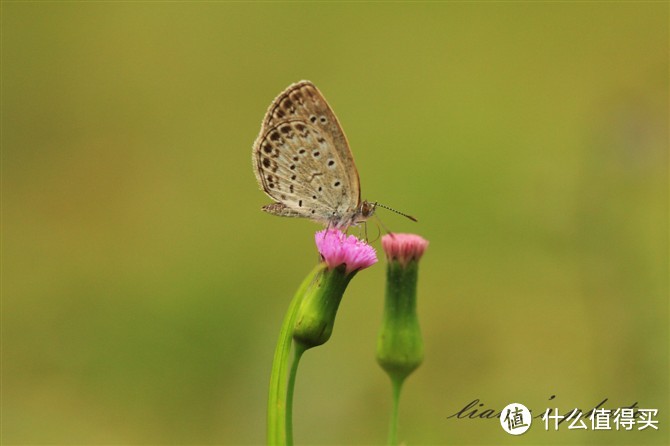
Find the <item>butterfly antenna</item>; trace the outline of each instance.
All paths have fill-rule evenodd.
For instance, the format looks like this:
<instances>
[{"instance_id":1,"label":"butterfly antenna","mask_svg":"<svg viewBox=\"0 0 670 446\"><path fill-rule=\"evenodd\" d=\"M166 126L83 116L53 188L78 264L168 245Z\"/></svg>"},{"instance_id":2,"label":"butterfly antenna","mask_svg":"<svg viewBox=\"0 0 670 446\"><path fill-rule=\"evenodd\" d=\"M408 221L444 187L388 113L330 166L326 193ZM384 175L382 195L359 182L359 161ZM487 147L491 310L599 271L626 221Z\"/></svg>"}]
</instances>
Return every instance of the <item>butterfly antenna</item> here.
<instances>
[{"instance_id":1,"label":"butterfly antenna","mask_svg":"<svg viewBox=\"0 0 670 446\"><path fill-rule=\"evenodd\" d=\"M375 207L380 207L398 214L403 216L415 222L419 221L414 217L394 209L376 202L375 203ZM390 234L390 231L386 231L389 232Z\"/></svg>"}]
</instances>

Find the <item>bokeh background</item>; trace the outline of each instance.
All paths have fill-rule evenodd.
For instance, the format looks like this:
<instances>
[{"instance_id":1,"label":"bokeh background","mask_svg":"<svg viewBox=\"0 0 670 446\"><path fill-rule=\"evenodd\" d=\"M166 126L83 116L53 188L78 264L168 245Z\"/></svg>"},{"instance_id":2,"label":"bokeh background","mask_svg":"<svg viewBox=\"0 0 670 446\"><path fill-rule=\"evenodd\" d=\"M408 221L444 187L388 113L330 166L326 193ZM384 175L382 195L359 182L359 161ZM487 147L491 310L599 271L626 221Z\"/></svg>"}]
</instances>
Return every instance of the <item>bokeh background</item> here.
<instances>
[{"instance_id":1,"label":"bokeh background","mask_svg":"<svg viewBox=\"0 0 670 446\"><path fill-rule=\"evenodd\" d=\"M293 292L317 260L313 239L315 223L274 217L258 211L268 200L257 188L250 163L251 147L271 99L292 82L308 78L317 84L334 108L350 140L361 177L363 196L420 217L419 225L380 210L383 223L397 232L417 232L432 242L420 270L419 309L426 347L425 364L406 382L400 412L400 438L408 444L668 444L668 415L668 12L668 2L249 3L223 2L2 2L2 444L263 444L266 395L273 351L281 321ZM346 293L330 343L305 355L296 389L295 436L298 444L379 444L385 442L390 403L390 384L373 359L384 290L384 261L356 277ZM475 399L496 412L513 401L539 412L549 407L589 409L607 397L609 409L631 405L658 409L659 431L545 431L540 422L519 438L504 433L497 420L447 418Z\"/></svg>"}]
</instances>

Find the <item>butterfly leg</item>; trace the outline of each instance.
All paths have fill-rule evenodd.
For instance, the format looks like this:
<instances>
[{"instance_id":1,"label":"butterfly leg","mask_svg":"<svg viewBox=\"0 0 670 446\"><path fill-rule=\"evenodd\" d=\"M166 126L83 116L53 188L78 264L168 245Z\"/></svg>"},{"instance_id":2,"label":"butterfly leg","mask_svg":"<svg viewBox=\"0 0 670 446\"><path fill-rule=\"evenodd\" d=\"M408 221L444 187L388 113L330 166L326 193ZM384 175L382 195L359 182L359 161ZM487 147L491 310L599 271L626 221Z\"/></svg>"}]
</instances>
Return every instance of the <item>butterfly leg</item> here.
<instances>
[{"instance_id":1,"label":"butterfly leg","mask_svg":"<svg viewBox=\"0 0 670 446\"><path fill-rule=\"evenodd\" d=\"M394 237L394 236L393 232L388 229L383 223L380 218L376 215L375 216L375 217L377 221L383 230L389 234L393 239Z\"/></svg>"},{"instance_id":2,"label":"butterfly leg","mask_svg":"<svg viewBox=\"0 0 670 446\"><path fill-rule=\"evenodd\" d=\"M327 225L326 230L323 234L323 238L325 241L326 234L330 231L331 225L331 220L329 220Z\"/></svg>"},{"instance_id":3,"label":"butterfly leg","mask_svg":"<svg viewBox=\"0 0 670 446\"><path fill-rule=\"evenodd\" d=\"M375 242L381 238L381 228L379 224L376 224L377 234L377 236L373 239L370 241L368 241L369 244ZM367 228L366 226L366 230L367 232ZM390 233L391 235L393 234L391 233ZM366 236L367 238L367 233Z\"/></svg>"},{"instance_id":4,"label":"butterfly leg","mask_svg":"<svg viewBox=\"0 0 670 446\"><path fill-rule=\"evenodd\" d=\"M367 221L364 221L363 224L364 234L366 243L369 243L368 234L367 228L368 229L367 225Z\"/></svg>"},{"instance_id":5,"label":"butterfly leg","mask_svg":"<svg viewBox=\"0 0 670 446\"><path fill-rule=\"evenodd\" d=\"M332 218L328 220L328 224L327 225L326 230L323 234L323 237L324 241L327 233L332 229L333 223L333 218ZM335 216L335 212L333 212L331 217L333 217Z\"/></svg>"}]
</instances>

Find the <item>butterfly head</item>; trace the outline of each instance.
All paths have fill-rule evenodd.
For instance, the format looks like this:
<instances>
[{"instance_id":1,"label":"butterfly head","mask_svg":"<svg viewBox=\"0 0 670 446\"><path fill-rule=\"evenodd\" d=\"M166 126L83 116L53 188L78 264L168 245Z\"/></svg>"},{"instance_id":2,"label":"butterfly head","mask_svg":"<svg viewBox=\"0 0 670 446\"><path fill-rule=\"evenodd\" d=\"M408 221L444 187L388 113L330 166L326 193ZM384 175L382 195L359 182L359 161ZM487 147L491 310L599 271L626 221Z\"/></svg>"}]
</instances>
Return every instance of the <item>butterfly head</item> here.
<instances>
[{"instance_id":1,"label":"butterfly head","mask_svg":"<svg viewBox=\"0 0 670 446\"><path fill-rule=\"evenodd\" d=\"M335 227L341 227L346 228L350 226L355 226L362 223L374 214L377 203L371 203L363 200L354 211L348 214L345 214L344 218L337 220L331 220L329 224L331 224Z\"/></svg>"},{"instance_id":2,"label":"butterfly head","mask_svg":"<svg viewBox=\"0 0 670 446\"><path fill-rule=\"evenodd\" d=\"M362 201L359 207L359 211L361 219L366 219L372 216L373 215L377 205L377 203L371 203L365 200L363 201Z\"/></svg>"}]
</instances>

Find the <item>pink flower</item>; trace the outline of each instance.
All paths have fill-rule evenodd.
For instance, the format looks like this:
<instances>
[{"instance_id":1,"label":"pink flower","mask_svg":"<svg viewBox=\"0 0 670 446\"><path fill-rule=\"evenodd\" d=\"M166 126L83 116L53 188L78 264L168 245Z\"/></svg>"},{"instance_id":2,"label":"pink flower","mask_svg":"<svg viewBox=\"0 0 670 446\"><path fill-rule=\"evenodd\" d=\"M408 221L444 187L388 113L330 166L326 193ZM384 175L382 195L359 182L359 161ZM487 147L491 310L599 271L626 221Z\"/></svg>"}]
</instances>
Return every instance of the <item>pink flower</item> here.
<instances>
[{"instance_id":1,"label":"pink flower","mask_svg":"<svg viewBox=\"0 0 670 446\"><path fill-rule=\"evenodd\" d=\"M367 268L377 262L376 250L363 241L352 235L347 236L337 229L326 230L318 231L315 236L317 248L322 258L327 264L329 269L333 269L343 264L346 264L346 274L359 270Z\"/></svg>"},{"instance_id":2,"label":"pink flower","mask_svg":"<svg viewBox=\"0 0 670 446\"><path fill-rule=\"evenodd\" d=\"M426 239L414 234L395 233L382 236L382 246L386 254L389 261L397 260L405 267L409 261L414 260L418 261L424 253L429 243Z\"/></svg>"}]
</instances>

